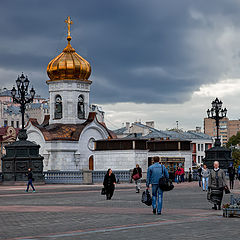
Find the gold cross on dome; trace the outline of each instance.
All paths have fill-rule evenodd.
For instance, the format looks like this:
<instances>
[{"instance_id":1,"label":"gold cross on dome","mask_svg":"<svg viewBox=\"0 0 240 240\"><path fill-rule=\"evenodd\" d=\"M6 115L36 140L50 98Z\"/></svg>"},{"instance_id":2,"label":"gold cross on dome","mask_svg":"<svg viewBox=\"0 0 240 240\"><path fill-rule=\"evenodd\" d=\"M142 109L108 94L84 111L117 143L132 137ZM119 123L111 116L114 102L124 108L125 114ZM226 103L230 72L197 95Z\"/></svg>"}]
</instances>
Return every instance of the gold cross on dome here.
<instances>
[{"instance_id":1,"label":"gold cross on dome","mask_svg":"<svg viewBox=\"0 0 240 240\"><path fill-rule=\"evenodd\" d=\"M70 36L70 30L71 26L73 23L73 22L70 17L69 15L68 17L65 21L66 25L67 23L68 29L68 36Z\"/></svg>"}]
</instances>

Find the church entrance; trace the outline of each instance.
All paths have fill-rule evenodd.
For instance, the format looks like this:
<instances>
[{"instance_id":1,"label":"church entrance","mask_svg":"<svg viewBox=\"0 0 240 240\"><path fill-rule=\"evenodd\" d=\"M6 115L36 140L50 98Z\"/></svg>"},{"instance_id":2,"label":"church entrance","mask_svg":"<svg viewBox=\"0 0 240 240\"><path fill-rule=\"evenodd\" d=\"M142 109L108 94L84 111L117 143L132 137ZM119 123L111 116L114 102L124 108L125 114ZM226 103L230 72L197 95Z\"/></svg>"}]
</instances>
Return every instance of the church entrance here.
<instances>
[{"instance_id":1,"label":"church entrance","mask_svg":"<svg viewBox=\"0 0 240 240\"><path fill-rule=\"evenodd\" d=\"M92 170L93 172L94 168L94 159L92 154L89 158L89 170Z\"/></svg>"}]
</instances>

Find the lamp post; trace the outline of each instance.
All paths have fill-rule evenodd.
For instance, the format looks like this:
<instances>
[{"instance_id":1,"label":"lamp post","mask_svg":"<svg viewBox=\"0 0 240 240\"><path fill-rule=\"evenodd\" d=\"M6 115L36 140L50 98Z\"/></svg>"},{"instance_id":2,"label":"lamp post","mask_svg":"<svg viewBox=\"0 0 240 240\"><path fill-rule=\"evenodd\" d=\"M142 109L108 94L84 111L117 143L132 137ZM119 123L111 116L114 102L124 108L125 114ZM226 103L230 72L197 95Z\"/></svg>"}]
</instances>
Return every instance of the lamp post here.
<instances>
[{"instance_id":1,"label":"lamp post","mask_svg":"<svg viewBox=\"0 0 240 240\"><path fill-rule=\"evenodd\" d=\"M217 137L215 141L215 146L221 146L221 142L219 138L219 124L220 120L226 117L227 113L227 109L225 107L223 110L222 105L222 101L217 98L213 101L212 102L212 108L207 110L208 119L209 118L214 119L216 122L217 133Z\"/></svg>"},{"instance_id":2,"label":"lamp post","mask_svg":"<svg viewBox=\"0 0 240 240\"><path fill-rule=\"evenodd\" d=\"M12 88L11 93L14 103L20 104L20 111L22 115L22 128L19 132L18 136L18 140L12 143L5 146L6 154L2 156L2 176L3 184L6 183L8 184L16 182L22 182L27 180L27 176L26 174L29 168L31 168L34 175L35 181L39 183L44 183L43 168L43 157L39 153L40 146L33 142L27 140L27 136L26 129L24 129L24 117L27 104L32 103L35 95L35 91L32 87L29 91L29 81L27 77L22 72L22 75L16 79L16 88L14 87Z\"/></svg>"},{"instance_id":3,"label":"lamp post","mask_svg":"<svg viewBox=\"0 0 240 240\"><path fill-rule=\"evenodd\" d=\"M24 76L23 72L21 76L17 78L16 83L17 89L14 87L12 88L11 93L13 100L14 103L16 103L20 104L20 111L22 115L22 128L19 135L23 134L26 135L24 128L24 119L26 107L27 104L32 103L35 95L35 91L32 86L31 91L28 91L29 85L29 81L27 76Z\"/></svg>"}]
</instances>

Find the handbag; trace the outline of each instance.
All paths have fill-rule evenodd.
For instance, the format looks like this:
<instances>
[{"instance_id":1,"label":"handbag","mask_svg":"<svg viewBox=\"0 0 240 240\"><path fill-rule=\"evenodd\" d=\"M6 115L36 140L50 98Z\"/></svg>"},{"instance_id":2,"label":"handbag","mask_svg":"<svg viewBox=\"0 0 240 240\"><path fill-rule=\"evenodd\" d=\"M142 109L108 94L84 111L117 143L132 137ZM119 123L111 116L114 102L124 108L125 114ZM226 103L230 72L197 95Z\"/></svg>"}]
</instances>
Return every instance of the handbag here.
<instances>
[{"instance_id":1,"label":"handbag","mask_svg":"<svg viewBox=\"0 0 240 240\"><path fill-rule=\"evenodd\" d=\"M208 189L207 194L207 200L211 200L211 191L212 190Z\"/></svg>"},{"instance_id":2,"label":"handbag","mask_svg":"<svg viewBox=\"0 0 240 240\"><path fill-rule=\"evenodd\" d=\"M132 176L132 177L135 181L139 179L140 179L140 174L138 173Z\"/></svg>"},{"instance_id":3,"label":"handbag","mask_svg":"<svg viewBox=\"0 0 240 240\"><path fill-rule=\"evenodd\" d=\"M227 185L224 189L225 190L225 194L230 194L231 193Z\"/></svg>"},{"instance_id":4,"label":"handbag","mask_svg":"<svg viewBox=\"0 0 240 240\"><path fill-rule=\"evenodd\" d=\"M163 165L162 168L162 176L159 180L159 186L162 191L171 191L174 187L173 182L172 184L172 180L168 179L170 178L165 177L163 169Z\"/></svg>"},{"instance_id":5,"label":"handbag","mask_svg":"<svg viewBox=\"0 0 240 240\"><path fill-rule=\"evenodd\" d=\"M146 204L147 206L151 206L152 204L152 198L148 190L147 190L143 192L142 195L142 200L141 198L142 203Z\"/></svg>"},{"instance_id":6,"label":"handbag","mask_svg":"<svg viewBox=\"0 0 240 240\"><path fill-rule=\"evenodd\" d=\"M104 188L102 188L101 193L101 195L106 195L106 189Z\"/></svg>"}]
</instances>

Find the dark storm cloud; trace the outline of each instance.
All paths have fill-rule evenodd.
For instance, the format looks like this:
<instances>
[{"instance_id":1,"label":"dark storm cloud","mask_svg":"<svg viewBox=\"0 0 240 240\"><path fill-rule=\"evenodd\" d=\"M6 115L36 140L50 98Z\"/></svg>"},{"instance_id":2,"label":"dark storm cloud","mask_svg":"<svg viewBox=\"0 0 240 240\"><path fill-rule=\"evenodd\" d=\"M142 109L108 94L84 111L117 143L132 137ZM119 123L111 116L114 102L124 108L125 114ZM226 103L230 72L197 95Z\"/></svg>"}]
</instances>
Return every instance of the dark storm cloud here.
<instances>
[{"instance_id":1,"label":"dark storm cloud","mask_svg":"<svg viewBox=\"0 0 240 240\"><path fill-rule=\"evenodd\" d=\"M201 31L203 39L209 38L207 34L211 34L211 29L216 30L214 16L227 18L235 26L239 27L239 19L238 14L240 4L232 0L226 1L216 0L212 1L176 0L169 1L153 0L146 1L140 0L128 0L114 1L110 0L72 1L57 0L53 1L15 1L1 3L0 13L1 18L0 25L1 32L0 39L0 70L5 71L19 72L23 71L31 74L31 79L41 94L47 96L46 73L46 68L49 61L63 50L66 44L66 27L64 23L65 19L69 14L74 22L72 29L72 44L79 54L86 58L91 63L92 69L91 77L93 81L91 98L93 102L100 103L129 102L144 103L179 103L188 100L193 91L197 89L204 83L217 81L221 75L225 73L224 64L216 57L215 61L211 61L218 50L211 52L211 46L206 46L200 41L199 46L191 41L195 31ZM196 16L191 16L191 11L196 12ZM0 80L3 85L5 80L0 76ZM200 56L205 50L207 55ZM236 55L239 60L239 51ZM211 19L205 21L205 17Z\"/></svg>"}]
</instances>

